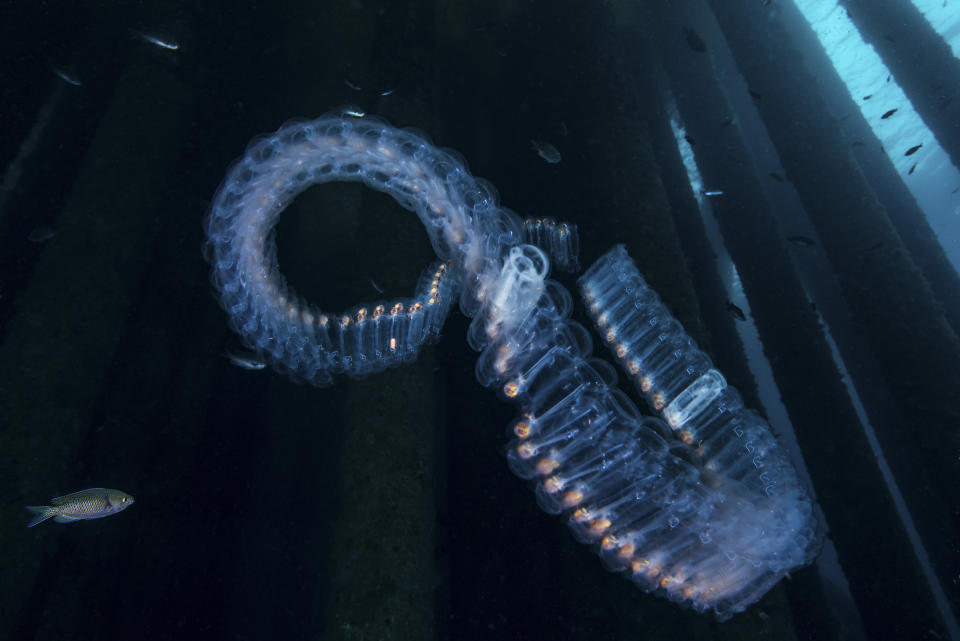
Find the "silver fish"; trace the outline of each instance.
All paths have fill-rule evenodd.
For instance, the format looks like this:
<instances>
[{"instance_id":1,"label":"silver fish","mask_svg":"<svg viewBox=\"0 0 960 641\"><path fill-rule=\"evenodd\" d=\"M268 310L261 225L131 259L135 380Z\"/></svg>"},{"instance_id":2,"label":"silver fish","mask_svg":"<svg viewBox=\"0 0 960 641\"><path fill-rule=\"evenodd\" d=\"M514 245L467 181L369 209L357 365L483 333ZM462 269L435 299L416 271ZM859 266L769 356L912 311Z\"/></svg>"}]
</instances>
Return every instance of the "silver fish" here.
<instances>
[{"instance_id":1,"label":"silver fish","mask_svg":"<svg viewBox=\"0 0 960 641\"><path fill-rule=\"evenodd\" d=\"M232 364L242 369L253 370L261 370L266 367L266 363L259 359L255 354L248 352L229 351L224 353L224 356L229 359Z\"/></svg>"},{"instance_id":2,"label":"silver fish","mask_svg":"<svg viewBox=\"0 0 960 641\"><path fill-rule=\"evenodd\" d=\"M32 242L38 243L42 243L53 238L56 234L56 230L49 226L42 225L35 228L27 234L27 239Z\"/></svg>"},{"instance_id":3,"label":"silver fish","mask_svg":"<svg viewBox=\"0 0 960 641\"><path fill-rule=\"evenodd\" d=\"M134 29L129 29L135 36L148 43L167 50L174 51L179 50L179 44L172 40L163 40L155 36L138 31Z\"/></svg>"},{"instance_id":4,"label":"silver fish","mask_svg":"<svg viewBox=\"0 0 960 641\"><path fill-rule=\"evenodd\" d=\"M549 143L544 141L531 140L532 149L536 151L539 156L548 163L554 164L561 162L562 157L556 147Z\"/></svg>"},{"instance_id":5,"label":"silver fish","mask_svg":"<svg viewBox=\"0 0 960 641\"><path fill-rule=\"evenodd\" d=\"M27 510L35 514L27 527L32 527L52 517L56 523L66 523L101 518L120 512L134 503L133 497L119 490L100 488L92 488L50 499L51 506L27 506Z\"/></svg>"},{"instance_id":6,"label":"silver fish","mask_svg":"<svg viewBox=\"0 0 960 641\"><path fill-rule=\"evenodd\" d=\"M74 77L69 76L67 73L59 69L54 68L53 71L60 79L69 84L73 86L82 86L82 82Z\"/></svg>"}]
</instances>

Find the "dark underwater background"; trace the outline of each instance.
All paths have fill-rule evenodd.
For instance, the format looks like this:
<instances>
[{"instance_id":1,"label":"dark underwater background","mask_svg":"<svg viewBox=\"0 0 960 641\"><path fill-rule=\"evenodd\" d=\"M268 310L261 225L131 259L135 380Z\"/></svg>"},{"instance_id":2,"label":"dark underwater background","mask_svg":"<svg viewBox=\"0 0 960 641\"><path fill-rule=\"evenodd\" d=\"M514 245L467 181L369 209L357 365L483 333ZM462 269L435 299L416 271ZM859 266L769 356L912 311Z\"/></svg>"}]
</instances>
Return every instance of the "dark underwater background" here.
<instances>
[{"instance_id":1,"label":"dark underwater background","mask_svg":"<svg viewBox=\"0 0 960 641\"><path fill-rule=\"evenodd\" d=\"M958 238L937 238L897 170L851 101L849 117L836 113L846 94L801 16L789 2L499 0L495 2L352 0L283 2L0 2L0 127L0 640L122 639L954 639L960 595L960 339L960 280L954 267ZM274 373L237 368L224 354L243 350L213 296L203 255L203 219L225 171L253 138L289 120L357 110L423 132L438 145L456 150L520 216L549 216L578 225L584 267L616 243L625 243L643 274L750 405L766 411L777 434L795 434L794 456L819 503L828 541L821 559L782 582L748 611L723 624L645 593L602 567L507 469L503 448L515 409L476 382L465 317L454 310L439 340L413 364L319 390ZM386 196L353 183L310 188L283 214L276 230L281 270L299 293L331 311L409 294L434 254L416 218ZM960 75L956 62L900 1L843 3L918 107L954 166L960 156ZM28 528L26 506L89 487L117 488L137 497L134 507L105 519ZM723 190L706 217L691 184L671 121L682 125L707 189ZM563 162L549 165L530 148L532 138L556 145ZM879 4L902 29L891 36ZM763 389L773 390L776 412L762 403Z\"/></svg>"}]
</instances>

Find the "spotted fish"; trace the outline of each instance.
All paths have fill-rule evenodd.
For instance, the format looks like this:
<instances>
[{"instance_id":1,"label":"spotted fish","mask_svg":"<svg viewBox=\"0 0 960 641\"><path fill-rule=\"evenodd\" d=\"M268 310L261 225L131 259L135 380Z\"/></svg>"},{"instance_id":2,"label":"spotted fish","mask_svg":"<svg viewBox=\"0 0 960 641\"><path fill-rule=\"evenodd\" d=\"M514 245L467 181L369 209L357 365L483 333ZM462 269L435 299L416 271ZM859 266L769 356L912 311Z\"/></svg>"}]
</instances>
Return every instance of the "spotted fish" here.
<instances>
[{"instance_id":1,"label":"spotted fish","mask_svg":"<svg viewBox=\"0 0 960 641\"><path fill-rule=\"evenodd\" d=\"M100 488L92 488L51 499L51 506L27 506L27 510L35 514L27 527L32 527L50 518L59 523L70 523L75 521L102 518L120 512L134 503L133 497L119 490Z\"/></svg>"}]
</instances>

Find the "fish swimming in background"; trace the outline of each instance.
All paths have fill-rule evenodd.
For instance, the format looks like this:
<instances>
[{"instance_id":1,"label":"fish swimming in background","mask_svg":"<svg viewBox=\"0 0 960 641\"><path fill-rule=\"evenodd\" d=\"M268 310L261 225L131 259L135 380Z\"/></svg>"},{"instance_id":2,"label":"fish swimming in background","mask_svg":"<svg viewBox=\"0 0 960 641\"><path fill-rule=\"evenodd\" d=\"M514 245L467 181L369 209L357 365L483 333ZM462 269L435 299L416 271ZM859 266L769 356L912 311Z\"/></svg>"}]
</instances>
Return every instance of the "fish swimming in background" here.
<instances>
[{"instance_id":1,"label":"fish swimming in background","mask_svg":"<svg viewBox=\"0 0 960 641\"><path fill-rule=\"evenodd\" d=\"M536 151L538 155L548 163L553 164L560 163L562 158L559 151L550 143L541 141L531 140L532 149Z\"/></svg>"},{"instance_id":2,"label":"fish swimming in background","mask_svg":"<svg viewBox=\"0 0 960 641\"><path fill-rule=\"evenodd\" d=\"M905 153L904 156L909 156L913 154L917 151L923 146L922 143L909 148Z\"/></svg>"},{"instance_id":3,"label":"fish swimming in background","mask_svg":"<svg viewBox=\"0 0 960 641\"><path fill-rule=\"evenodd\" d=\"M131 28L130 30L133 35L143 41L169 51L176 51L179 49L180 45L173 40L169 39L164 40L156 36L141 32Z\"/></svg>"},{"instance_id":4,"label":"fish swimming in background","mask_svg":"<svg viewBox=\"0 0 960 641\"><path fill-rule=\"evenodd\" d=\"M733 301L727 300L726 306L728 311L736 320L741 321L746 321L746 315L743 310L732 302Z\"/></svg>"},{"instance_id":5,"label":"fish swimming in background","mask_svg":"<svg viewBox=\"0 0 960 641\"><path fill-rule=\"evenodd\" d=\"M69 523L78 521L102 518L120 512L134 503L134 498L128 494L118 490L102 488L93 488L50 499L51 506L29 506L25 508L35 514L27 527L32 527L50 518L59 523Z\"/></svg>"},{"instance_id":6,"label":"fish swimming in background","mask_svg":"<svg viewBox=\"0 0 960 641\"><path fill-rule=\"evenodd\" d=\"M262 370L266 368L266 363L257 357L257 355L251 352L228 351L224 353L224 357L228 358L232 364L242 369L250 370L254 371L258 370Z\"/></svg>"},{"instance_id":7,"label":"fish swimming in background","mask_svg":"<svg viewBox=\"0 0 960 641\"><path fill-rule=\"evenodd\" d=\"M795 245L799 246L806 247L812 246L816 244L815 240L807 236L799 235L794 235L789 237L788 235L787 240Z\"/></svg>"},{"instance_id":8,"label":"fish swimming in background","mask_svg":"<svg viewBox=\"0 0 960 641\"><path fill-rule=\"evenodd\" d=\"M74 77L70 76L65 72L59 69L53 68L53 72L62 80L67 83L73 86L82 86L82 82Z\"/></svg>"},{"instance_id":9,"label":"fish swimming in background","mask_svg":"<svg viewBox=\"0 0 960 641\"><path fill-rule=\"evenodd\" d=\"M707 51L707 45L695 30L689 27L682 27L682 34L687 44L690 48L692 50L699 53L703 53Z\"/></svg>"},{"instance_id":10,"label":"fish swimming in background","mask_svg":"<svg viewBox=\"0 0 960 641\"><path fill-rule=\"evenodd\" d=\"M38 243L42 243L53 238L56 234L56 230L49 226L45 225L41 225L31 230L27 236L27 239L32 242Z\"/></svg>"},{"instance_id":11,"label":"fish swimming in background","mask_svg":"<svg viewBox=\"0 0 960 641\"><path fill-rule=\"evenodd\" d=\"M886 119L890 117L898 111L898 108L894 108L885 112L881 117L881 119Z\"/></svg>"}]
</instances>

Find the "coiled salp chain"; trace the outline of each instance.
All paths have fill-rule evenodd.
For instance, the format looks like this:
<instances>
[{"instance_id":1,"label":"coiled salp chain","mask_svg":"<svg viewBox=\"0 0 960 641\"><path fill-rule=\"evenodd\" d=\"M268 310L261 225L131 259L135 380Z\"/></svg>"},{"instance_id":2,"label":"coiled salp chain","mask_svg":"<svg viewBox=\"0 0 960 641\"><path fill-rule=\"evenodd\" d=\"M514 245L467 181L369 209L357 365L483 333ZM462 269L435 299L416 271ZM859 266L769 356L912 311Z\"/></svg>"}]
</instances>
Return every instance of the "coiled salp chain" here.
<instances>
[{"instance_id":1,"label":"coiled salp chain","mask_svg":"<svg viewBox=\"0 0 960 641\"><path fill-rule=\"evenodd\" d=\"M421 345L437 335L458 291L461 311L473 318L467 341L481 353L475 370L479 381L521 407L521 415L512 425L508 461L513 472L532 483L542 509L565 516L577 539L594 545L608 569L620 572L645 589L725 618L746 608L788 572L811 561L819 544L810 501L765 423L750 412L641 280L622 248L602 259L580 280L584 297L602 335L662 420L644 416L618 388L614 368L592 357L589 332L570 319L571 295L548 277L551 255L567 268L576 268L577 228L541 218L525 223L498 204L493 188L472 176L454 153L436 148L415 132L396 129L376 120L326 116L315 120L292 122L253 143L229 172L215 197L207 221L206 255L212 266L212 280L235 331L276 368L321 387L338 374L361 376L414 358ZM343 314L327 314L295 295L279 273L271 231L281 210L307 186L332 181L357 181L390 195L421 219L440 261L426 271L412 298L357 307Z\"/></svg>"}]
</instances>

